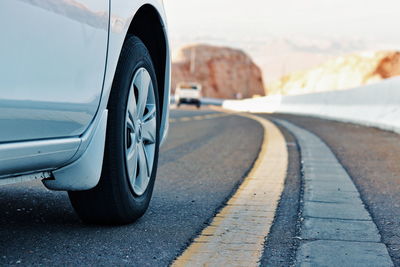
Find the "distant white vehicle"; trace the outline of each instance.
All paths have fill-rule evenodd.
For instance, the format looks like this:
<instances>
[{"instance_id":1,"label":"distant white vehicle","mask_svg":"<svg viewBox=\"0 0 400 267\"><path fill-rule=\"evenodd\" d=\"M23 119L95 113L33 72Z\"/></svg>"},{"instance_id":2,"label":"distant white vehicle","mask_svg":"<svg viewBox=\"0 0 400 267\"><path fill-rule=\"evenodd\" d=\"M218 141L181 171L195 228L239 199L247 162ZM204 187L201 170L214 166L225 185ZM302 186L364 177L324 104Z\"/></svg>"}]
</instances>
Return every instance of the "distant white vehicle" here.
<instances>
[{"instance_id":1,"label":"distant white vehicle","mask_svg":"<svg viewBox=\"0 0 400 267\"><path fill-rule=\"evenodd\" d=\"M192 104L197 106L197 108L200 108L201 104L201 93L202 87L200 84L196 83L179 83L175 91L175 101L178 107L182 104Z\"/></svg>"}]
</instances>

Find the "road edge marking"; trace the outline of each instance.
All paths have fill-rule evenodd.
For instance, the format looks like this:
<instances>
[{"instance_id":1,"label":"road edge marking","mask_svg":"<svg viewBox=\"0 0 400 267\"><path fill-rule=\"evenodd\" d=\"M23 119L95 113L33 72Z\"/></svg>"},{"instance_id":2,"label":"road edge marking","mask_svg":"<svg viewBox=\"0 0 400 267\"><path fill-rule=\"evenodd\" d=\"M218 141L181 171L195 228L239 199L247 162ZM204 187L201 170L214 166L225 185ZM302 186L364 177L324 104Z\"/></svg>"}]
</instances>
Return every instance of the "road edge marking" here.
<instances>
[{"instance_id":1,"label":"road edge marking","mask_svg":"<svg viewBox=\"0 0 400 267\"><path fill-rule=\"evenodd\" d=\"M172 264L172 266L229 266L233 265L246 266L258 266L264 249L265 238L269 233L284 186L288 165L288 153L284 136L276 125L266 119L249 114L235 113L236 115L252 119L260 123L264 129L264 136L260 152L253 167L236 192L227 203L225 207L214 217L211 223Z\"/></svg>"}]
</instances>

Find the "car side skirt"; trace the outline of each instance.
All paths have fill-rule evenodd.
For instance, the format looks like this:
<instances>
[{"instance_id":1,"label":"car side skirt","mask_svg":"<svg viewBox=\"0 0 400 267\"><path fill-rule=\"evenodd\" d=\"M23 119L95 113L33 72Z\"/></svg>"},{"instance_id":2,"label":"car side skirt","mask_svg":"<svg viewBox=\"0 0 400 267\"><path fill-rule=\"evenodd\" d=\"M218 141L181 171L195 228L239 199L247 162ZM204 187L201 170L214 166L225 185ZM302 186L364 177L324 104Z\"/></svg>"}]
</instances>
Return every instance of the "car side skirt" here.
<instances>
[{"instance_id":1,"label":"car side skirt","mask_svg":"<svg viewBox=\"0 0 400 267\"><path fill-rule=\"evenodd\" d=\"M67 163L75 154L81 143L81 139L78 137L74 138L54 139L48 140L32 141L0 144L0 179L25 174L34 170L39 170L54 169Z\"/></svg>"}]
</instances>

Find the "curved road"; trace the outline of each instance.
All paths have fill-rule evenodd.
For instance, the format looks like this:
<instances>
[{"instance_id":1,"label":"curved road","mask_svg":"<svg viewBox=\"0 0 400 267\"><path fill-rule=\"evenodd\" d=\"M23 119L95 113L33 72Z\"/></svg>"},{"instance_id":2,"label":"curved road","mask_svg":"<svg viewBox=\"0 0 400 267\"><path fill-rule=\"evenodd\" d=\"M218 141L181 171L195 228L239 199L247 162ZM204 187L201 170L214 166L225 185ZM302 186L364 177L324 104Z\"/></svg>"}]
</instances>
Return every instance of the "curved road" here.
<instances>
[{"instance_id":1,"label":"curved road","mask_svg":"<svg viewBox=\"0 0 400 267\"><path fill-rule=\"evenodd\" d=\"M134 224L120 227L107 227L83 225L74 213L68 201L66 193L47 191L39 181L0 187L0 265L18 264L33 265L112 265L165 266L171 263L209 223L217 211L221 209L250 169L258 155L263 136L263 129L258 123L250 119L230 114L221 113L205 108L201 110L186 107L171 111L171 127L167 141L162 148L157 181L153 199L145 216ZM400 163L400 135L371 128L312 118L288 115L259 115L267 118L288 121L315 134L326 144L347 172L360 193L363 202L378 230L395 266L400 266ZM289 153L288 175L273 225L266 243L261 265L276 266L287 266L295 263L297 250L301 241L299 237L301 221L304 180L300 171L302 165L299 145L294 135L283 127L279 126L285 137Z\"/></svg>"},{"instance_id":2,"label":"curved road","mask_svg":"<svg viewBox=\"0 0 400 267\"><path fill-rule=\"evenodd\" d=\"M183 110L171 110L172 121L168 139L162 148L154 196L147 214L134 224L120 227L103 227L82 225L72 209L65 192L52 192L45 189L39 181L0 187L0 265L15 264L55 265L60 263L68 265L113 265L164 266L169 264L203 228L225 201L233 192L252 165L258 154L263 134L262 127L256 122L249 119L236 116L226 116L207 109L198 111L190 108Z\"/></svg>"}]
</instances>

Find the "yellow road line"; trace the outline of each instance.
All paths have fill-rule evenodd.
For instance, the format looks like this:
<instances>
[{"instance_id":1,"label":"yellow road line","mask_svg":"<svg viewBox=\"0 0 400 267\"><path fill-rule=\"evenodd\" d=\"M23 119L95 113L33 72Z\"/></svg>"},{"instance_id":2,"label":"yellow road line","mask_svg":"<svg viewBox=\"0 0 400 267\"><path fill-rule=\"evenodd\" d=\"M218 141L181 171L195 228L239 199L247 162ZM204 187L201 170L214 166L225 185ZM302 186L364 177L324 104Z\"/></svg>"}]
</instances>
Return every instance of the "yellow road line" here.
<instances>
[{"instance_id":1,"label":"yellow road line","mask_svg":"<svg viewBox=\"0 0 400 267\"><path fill-rule=\"evenodd\" d=\"M210 114L202 116L205 118L203 119L211 119L217 117L216 115L220 115L218 114Z\"/></svg>"},{"instance_id":2,"label":"yellow road line","mask_svg":"<svg viewBox=\"0 0 400 267\"><path fill-rule=\"evenodd\" d=\"M257 266L262 255L265 238L268 234L273 221L280 196L282 192L286 175L288 162L288 153L283 135L275 125L267 120L259 117L247 114L236 114L257 120L264 127L264 139L259 156L252 170L234 195L227 204L215 217L210 225L206 228L202 232L177 260L172 264L175 266Z\"/></svg>"},{"instance_id":3,"label":"yellow road line","mask_svg":"<svg viewBox=\"0 0 400 267\"><path fill-rule=\"evenodd\" d=\"M194 115L193 120L203 120L204 119L203 116L195 116Z\"/></svg>"},{"instance_id":4,"label":"yellow road line","mask_svg":"<svg viewBox=\"0 0 400 267\"><path fill-rule=\"evenodd\" d=\"M190 121L193 119L190 117L183 117L178 120L180 121L184 121L182 122L186 121Z\"/></svg>"}]
</instances>

